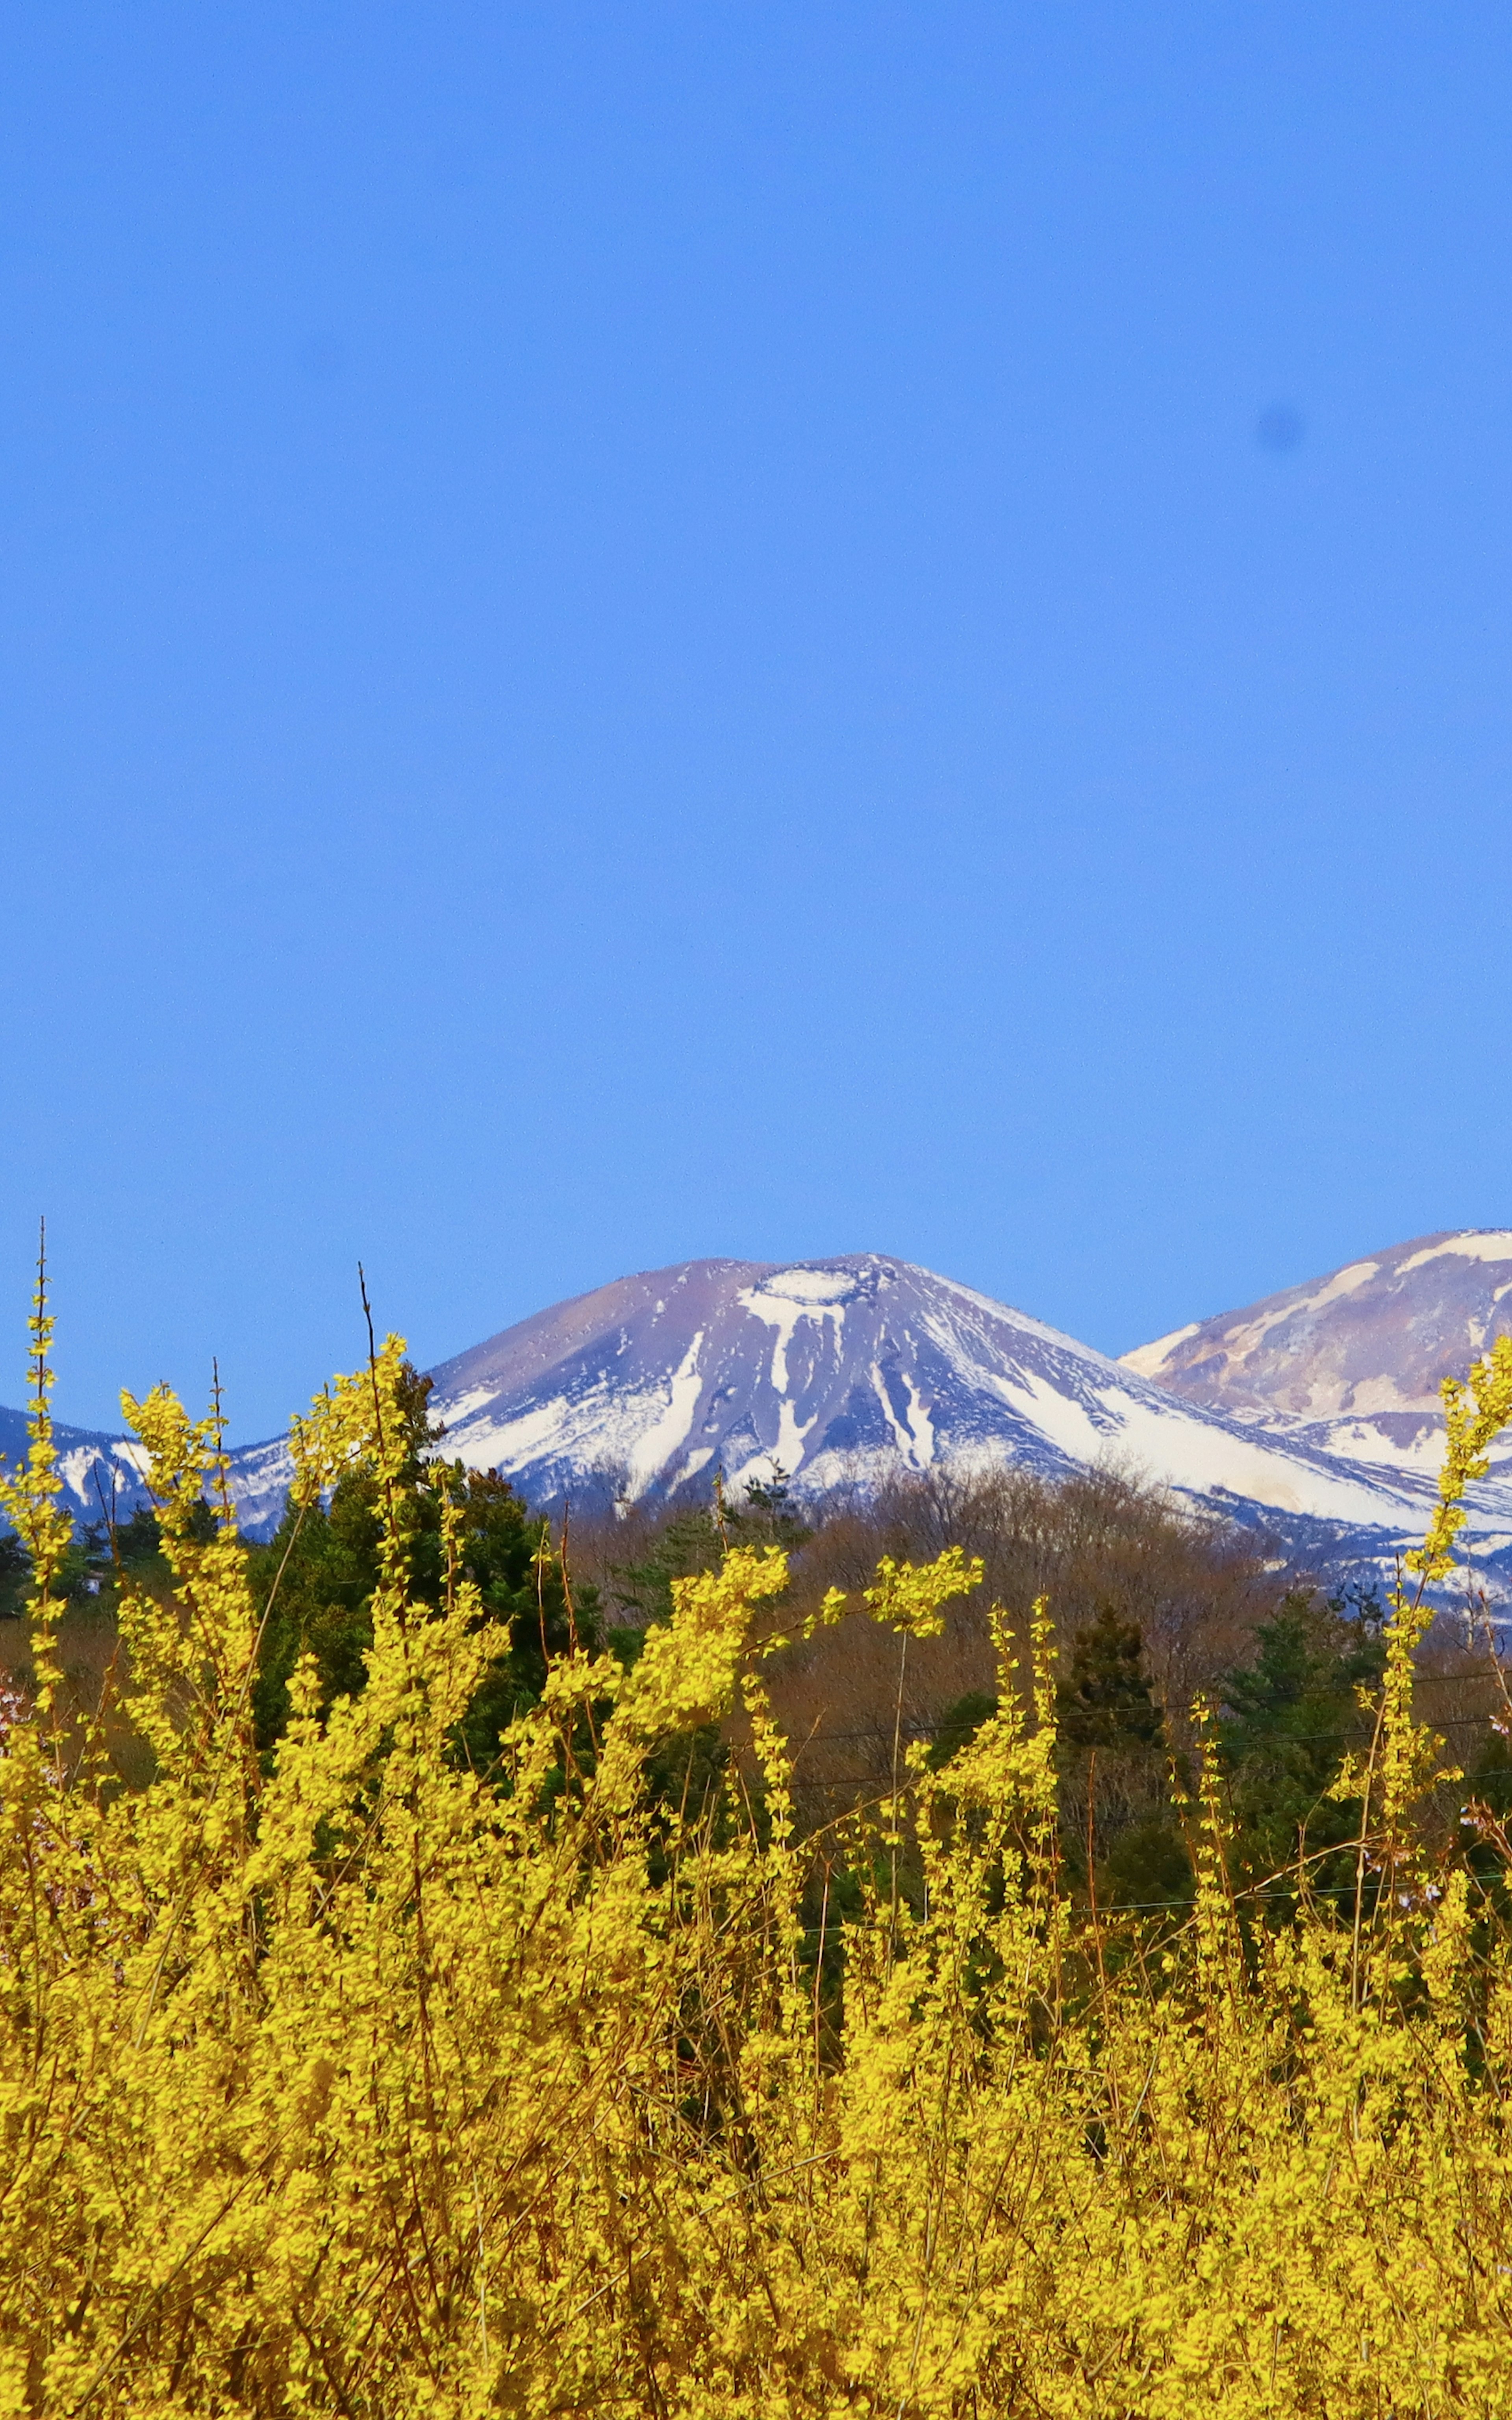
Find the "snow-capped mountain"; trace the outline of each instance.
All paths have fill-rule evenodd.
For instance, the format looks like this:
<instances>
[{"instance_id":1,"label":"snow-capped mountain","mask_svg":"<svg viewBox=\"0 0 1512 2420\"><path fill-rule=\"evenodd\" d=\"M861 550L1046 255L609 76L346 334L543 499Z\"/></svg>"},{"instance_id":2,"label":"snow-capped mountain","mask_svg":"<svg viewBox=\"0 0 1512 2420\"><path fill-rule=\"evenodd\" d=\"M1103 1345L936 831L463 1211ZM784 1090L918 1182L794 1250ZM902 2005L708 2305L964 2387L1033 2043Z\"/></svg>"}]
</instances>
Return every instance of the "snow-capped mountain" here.
<instances>
[{"instance_id":1,"label":"snow-capped mountain","mask_svg":"<svg viewBox=\"0 0 1512 2420\"><path fill-rule=\"evenodd\" d=\"M1224 1412L1333 1456L1432 1477L1442 1459L1443 1430L1439 1387L1445 1374L1463 1377L1471 1361L1503 1333L1512 1333L1512 1231L1474 1230L1434 1233L1368 1255L1325 1276L1240 1309L1191 1325L1123 1357L1123 1366L1197 1404ZM1504 1441L1491 1455L1492 1477L1512 1477L1512 1441Z\"/></svg>"},{"instance_id":2,"label":"snow-capped mountain","mask_svg":"<svg viewBox=\"0 0 1512 2420\"><path fill-rule=\"evenodd\" d=\"M133 1439L117 1434L92 1431L59 1423L55 1426L55 1444L64 1506L81 1525L125 1521L150 1500L144 1475L149 1460L145 1448ZM293 1471L285 1441L277 1439L241 1450L233 1458L233 1484L242 1527L252 1536L269 1532L277 1525ZM13 1473L24 1464L29 1449L27 1416L23 1410L0 1406L0 1464Z\"/></svg>"},{"instance_id":3,"label":"snow-capped mountain","mask_svg":"<svg viewBox=\"0 0 1512 2420\"><path fill-rule=\"evenodd\" d=\"M946 1461L1020 1463L1058 1475L1109 1457L1188 1496L1274 1530L1302 1552L1382 1552L1421 1536L1434 1497L1431 1478L1413 1471L1373 1467L1182 1398L1024 1314L921 1268L881 1255L860 1255L787 1265L705 1260L622 1280L527 1320L437 1368L432 1406L448 1429L444 1449L473 1466L501 1467L538 1504L588 1494L668 1494L721 1466L733 1488L780 1464L806 1492ZM1472 1521L1483 1554L1512 1550L1512 1488L1486 1487L1479 1492Z\"/></svg>"},{"instance_id":4,"label":"snow-capped mountain","mask_svg":"<svg viewBox=\"0 0 1512 2420\"><path fill-rule=\"evenodd\" d=\"M785 1265L720 1260L694 1262L621 1280L538 1313L434 1369L431 1411L446 1424L443 1452L506 1473L537 1506L666 1497L723 1471L732 1491L781 1466L805 1494L942 1464L1023 1465L1054 1477L1106 1460L1272 1534L1290 1554L1317 1562L1386 1555L1422 1536L1434 1497L1431 1469L1332 1447L1294 1414L1198 1401L1183 1363L1180 1391L966 1287L889 1256L864 1254ZM99 1489L115 1474L120 1511L136 1501L135 1450L111 1437L69 1431L64 1447L70 1502L84 1519L99 1517ZM245 1528L265 1535L276 1523L290 1473L286 1447L277 1439L238 1452L232 1468ZM1512 1485L1486 1482L1475 1492L1469 1532L1482 1560L1512 1559ZM6 1415L18 1435L0 1430L8 1454L24 1445L21 1415ZM1146 1352L1182 1355L1181 1339Z\"/></svg>"},{"instance_id":5,"label":"snow-capped mountain","mask_svg":"<svg viewBox=\"0 0 1512 2420\"><path fill-rule=\"evenodd\" d=\"M63 1502L77 1520L86 1523L108 1519L124 1520L148 1498L142 1476L148 1458L144 1448L124 1436L58 1424L55 1433L58 1470L63 1482ZM0 1458L8 1471L15 1472L25 1463L29 1449L27 1417L24 1412L0 1406Z\"/></svg>"}]
</instances>

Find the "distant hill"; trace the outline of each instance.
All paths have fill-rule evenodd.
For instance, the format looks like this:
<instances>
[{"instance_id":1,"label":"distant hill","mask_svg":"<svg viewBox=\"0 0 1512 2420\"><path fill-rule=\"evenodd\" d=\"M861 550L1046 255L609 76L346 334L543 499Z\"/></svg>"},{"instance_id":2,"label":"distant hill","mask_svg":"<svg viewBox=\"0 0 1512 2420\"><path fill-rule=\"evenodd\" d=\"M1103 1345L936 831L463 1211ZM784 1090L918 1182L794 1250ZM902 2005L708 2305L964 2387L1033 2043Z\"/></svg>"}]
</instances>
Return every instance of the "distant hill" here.
<instances>
[{"instance_id":1,"label":"distant hill","mask_svg":"<svg viewBox=\"0 0 1512 2420\"><path fill-rule=\"evenodd\" d=\"M117 1433L96 1432L58 1423L54 1431L64 1503L78 1523L88 1524L106 1518L123 1521L150 1499L142 1475L148 1457L137 1442ZM292 1469L283 1439L239 1450L233 1460L233 1483L243 1527L252 1534L262 1534L277 1525ZM30 1447L26 1413L0 1405L0 1459L12 1471L24 1463Z\"/></svg>"},{"instance_id":2,"label":"distant hill","mask_svg":"<svg viewBox=\"0 0 1512 2420\"><path fill-rule=\"evenodd\" d=\"M59 1424L55 1430L55 1447L66 1503L76 1519L86 1522L108 1516L124 1519L148 1498L140 1472L148 1458L140 1445L117 1434L98 1432ZM29 1449L27 1416L23 1411L0 1406L0 1458L11 1472L25 1462Z\"/></svg>"}]
</instances>

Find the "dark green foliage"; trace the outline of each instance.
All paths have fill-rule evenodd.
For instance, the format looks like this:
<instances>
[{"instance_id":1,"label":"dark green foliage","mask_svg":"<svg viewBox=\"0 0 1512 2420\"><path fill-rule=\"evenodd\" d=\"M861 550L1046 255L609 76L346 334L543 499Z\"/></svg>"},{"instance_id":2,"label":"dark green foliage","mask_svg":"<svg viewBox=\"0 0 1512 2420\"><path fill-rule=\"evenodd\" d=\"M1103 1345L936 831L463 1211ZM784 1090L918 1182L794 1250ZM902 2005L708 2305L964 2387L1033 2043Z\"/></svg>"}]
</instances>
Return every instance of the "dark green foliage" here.
<instances>
[{"instance_id":1,"label":"dark green foliage","mask_svg":"<svg viewBox=\"0 0 1512 2420\"><path fill-rule=\"evenodd\" d=\"M114 1524L105 1518L78 1529L66 1554L59 1576L60 1592L73 1605L103 1614L113 1613L118 1581L126 1579L149 1589L171 1580L170 1566L163 1551L158 1518L150 1506L139 1506L125 1521ZM217 1516L211 1505L202 1497L192 1511L189 1534L200 1544L208 1544L216 1531Z\"/></svg>"},{"instance_id":2,"label":"dark green foliage","mask_svg":"<svg viewBox=\"0 0 1512 2420\"><path fill-rule=\"evenodd\" d=\"M611 1593L616 1606L626 1613L638 1629L672 1619L672 1581L718 1568L725 1553L714 1506L703 1503L674 1515L657 1531L646 1551L633 1562L610 1566Z\"/></svg>"},{"instance_id":3,"label":"dark green foliage","mask_svg":"<svg viewBox=\"0 0 1512 2420\"><path fill-rule=\"evenodd\" d=\"M366 1473L352 1473L338 1483L328 1505L288 1511L271 1542L248 1550L249 1578L264 1615L252 1706L258 1745L266 1750L284 1732L288 1712L287 1683L301 1654L313 1653L320 1668L322 1705L361 1689L365 1680L364 1655L372 1639L368 1605L378 1578L379 1522L375 1484Z\"/></svg>"},{"instance_id":4,"label":"dark green foliage","mask_svg":"<svg viewBox=\"0 0 1512 2420\"><path fill-rule=\"evenodd\" d=\"M97 1610L101 1595L111 1596L114 1570L105 1525L101 1523L76 1529L54 1574L53 1594L77 1609Z\"/></svg>"},{"instance_id":5,"label":"dark green foliage","mask_svg":"<svg viewBox=\"0 0 1512 2420\"><path fill-rule=\"evenodd\" d=\"M973 1691L965 1694L947 1707L935 1729L933 1741L925 1761L929 1770L939 1772L958 1753L970 1743L982 1725L997 1714L999 1701L996 1696L983 1691Z\"/></svg>"},{"instance_id":6,"label":"dark green foliage","mask_svg":"<svg viewBox=\"0 0 1512 2420\"><path fill-rule=\"evenodd\" d=\"M538 1699L546 1681L548 1659L568 1652L574 1644L592 1650L600 1643L596 1590L588 1587L571 1590L560 1551L553 1547L548 1522L535 1517L510 1485L495 1472L464 1472L460 1464L451 1466L452 1486L464 1492L460 1575L477 1583L488 1617L507 1626L511 1642L509 1654L492 1665L475 1694L461 1726L460 1744L475 1770L487 1771L497 1760L500 1732L518 1712ZM445 1590L438 1529L423 1531L415 1551L419 1591L439 1606Z\"/></svg>"},{"instance_id":7,"label":"dark green foliage","mask_svg":"<svg viewBox=\"0 0 1512 2420\"><path fill-rule=\"evenodd\" d=\"M640 1626L672 1619L672 1580L717 1569L727 1547L773 1545L795 1553L813 1534L792 1503L787 1474L774 1463L770 1481L747 1481L743 1507L729 1504L720 1488L713 1499L673 1512L656 1529L638 1559L610 1568L613 1599Z\"/></svg>"},{"instance_id":8,"label":"dark green foliage","mask_svg":"<svg viewBox=\"0 0 1512 2420\"><path fill-rule=\"evenodd\" d=\"M584 1589L573 1602L546 1522L535 1516L503 1478L437 1462L429 1450L438 1437L426 1412L430 1381L409 1372L404 1400L410 1478L414 1485L414 1529L411 1538L412 1594L419 1603L441 1608L447 1588L441 1536L442 1489L462 1500L460 1577L476 1583L487 1616L509 1629L510 1652L491 1667L460 1726L459 1751L482 1772L497 1760L499 1733L515 1714L537 1699L544 1682L548 1656L567 1652L575 1637L586 1647L598 1644L596 1592ZM313 1653L320 1674L322 1706L363 1688L382 1535L377 1483L370 1472L357 1469L338 1481L328 1503L288 1512L273 1540L249 1551L249 1576L266 1612L252 1704L259 1747L268 1750L281 1734L288 1721L288 1682L301 1654Z\"/></svg>"},{"instance_id":9,"label":"dark green foliage","mask_svg":"<svg viewBox=\"0 0 1512 2420\"><path fill-rule=\"evenodd\" d=\"M611 1594L631 1622L607 1634L615 1651L625 1664L632 1666L642 1648L646 1628L673 1618L672 1582L719 1568L727 1547L772 1544L795 1551L812 1534L791 1505L787 1475L777 1464L769 1481L747 1481L743 1507L730 1505L718 1486L713 1499L672 1512L655 1528L644 1550L634 1560L609 1567ZM719 1725L711 1723L668 1740L653 1754L645 1770L649 1794L659 1807L692 1819L713 1804L731 1760Z\"/></svg>"},{"instance_id":10,"label":"dark green foliage","mask_svg":"<svg viewBox=\"0 0 1512 2420\"><path fill-rule=\"evenodd\" d=\"M122 1574L141 1582L169 1575L161 1551L157 1520L150 1508L143 1507L114 1528L105 1519L78 1528L64 1554L55 1578L55 1592L77 1609L106 1614L113 1610L117 1579ZM0 1537L0 1618L17 1617L23 1611L31 1579L30 1560L22 1541L12 1532ZM195 1534L209 1536L215 1518L209 1505L201 1505Z\"/></svg>"},{"instance_id":11,"label":"dark green foliage","mask_svg":"<svg viewBox=\"0 0 1512 2420\"><path fill-rule=\"evenodd\" d=\"M1072 1643L1069 1671L1057 1688L1057 1715L1066 1830L1063 1848L1069 1874L1086 1884L1088 1804L1097 1855L1096 1892L1100 1906L1178 1911L1192 1897L1191 1863L1166 1795L1163 1717L1144 1676L1140 1630L1108 1603ZM926 1762L940 1772L999 1708L996 1696L974 1690L949 1705L938 1723Z\"/></svg>"},{"instance_id":12,"label":"dark green foliage","mask_svg":"<svg viewBox=\"0 0 1512 2420\"><path fill-rule=\"evenodd\" d=\"M719 1722L710 1722L667 1737L648 1755L643 1771L647 1793L654 1808L691 1823L716 1810L731 1760ZM632 1669L645 1647L647 1632L642 1626L608 1627L603 1634L605 1644L626 1669ZM661 1876L665 1870L660 1849L652 1849L653 1867Z\"/></svg>"},{"instance_id":13,"label":"dark green foliage","mask_svg":"<svg viewBox=\"0 0 1512 2420\"><path fill-rule=\"evenodd\" d=\"M1061 1780L1062 1848L1068 1874L1103 1905L1177 1915L1192 1894L1192 1865L1170 1800L1164 1716L1151 1691L1145 1667L1142 1630L1107 1596L1071 1642L1068 1666L1056 1689L1057 1759Z\"/></svg>"},{"instance_id":14,"label":"dark green foliage","mask_svg":"<svg viewBox=\"0 0 1512 2420\"><path fill-rule=\"evenodd\" d=\"M1143 1821L1131 1823L1115 1832L1098 1869L1099 1905L1142 1911L1148 1914L1179 1914L1193 1896L1193 1876L1184 1839L1169 1810Z\"/></svg>"},{"instance_id":15,"label":"dark green foliage","mask_svg":"<svg viewBox=\"0 0 1512 2420\"><path fill-rule=\"evenodd\" d=\"M616 1652L628 1667L638 1659L647 1628L673 1618L673 1581L719 1568L727 1547L773 1545L794 1552L813 1534L791 1503L788 1477L780 1465L773 1465L771 1480L746 1482L743 1506L729 1503L719 1484L711 1500L673 1511L660 1521L636 1559L608 1567L614 1602L631 1621L606 1634ZM714 1806L731 1760L719 1725L708 1724L667 1740L649 1759L645 1772L649 1796L656 1807L692 1821Z\"/></svg>"},{"instance_id":16,"label":"dark green foliage","mask_svg":"<svg viewBox=\"0 0 1512 2420\"><path fill-rule=\"evenodd\" d=\"M1063 1748L1127 1750L1133 1748L1159 1749L1164 1745L1164 1719L1151 1694L1143 1669L1141 1631L1137 1623L1125 1621L1113 1602L1104 1600L1092 1621L1072 1641L1070 1670L1056 1688L1057 1732Z\"/></svg>"},{"instance_id":17,"label":"dark green foliage","mask_svg":"<svg viewBox=\"0 0 1512 2420\"><path fill-rule=\"evenodd\" d=\"M1493 1816L1505 1823L1512 1811L1512 1747L1505 1733L1488 1722L1459 1732L1454 1755L1463 1767L1460 1788L1466 1801L1473 1800L1488 1807Z\"/></svg>"},{"instance_id":18,"label":"dark green foliage","mask_svg":"<svg viewBox=\"0 0 1512 2420\"><path fill-rule=\"evenodd\" d=\"M1236 1837L1233 1853L1237 1880L1262 1882L1296 1867L1299 1857L1343 1845L1359 1831L1360 1807L1326 1796L1348 1748L1367 1749L1373 1718L1359 1706L1356 1691L1379 1689L1385 1665L1381 1609L1372 1597L1346 1615L1341 1599L1326 1604L1309 1590L1288 1593L1272 1620L1257 1628L1255 1663L1229 1675L1224 1684L1220 1743L1228 1772ZM1349 1879L1342 1862L1324 1858L1311 1869L1315 1888L1343 1886Z\"/></svg>"},{"instance_id":19,"label":"dark green foliage","mask_svg":"<svg viewBox=\"0 0 1512 2420\"><path fill-rule=\"evenodd\" d=\"M118 1524L102 1541L103 1559L117 1563L132 1576L159 1568L165 1575L167 1566L162 1554L160 1529L155 1512L148 1507L139 1507L126 1522ZM192 1524L192 1534L201 1543L208 1543L215 1528L215 1515L211 1507L201 1498Z\"/></svg>"},{"instance_id":20,"label":"dark green foliage","mask_svg":"<svg viewBox=\"0 0 1512 2420\"><path fill-rule=\"evenodd\" d=\"M769 1481L749 1480L745 1484L746 1504L742 1510L725 1506L725 1520L740 1534L734 1542L773 1544L795 1551L814 1534L803 1518L793 1499L789 1475L780 1463L772 1462Z\"/></svg>"},{"instance_id":21,"label":"dark green foliage","mask_svg":"<svg viewBox=\"0 0 1512 2420\"><path fill-rule=\"evenodd\" d=\"M30 1559L21 1539L12 1530L0 1534L0 1619L17 1619L24 1609L31 1575Z\"/></svg>"}]
</instances>

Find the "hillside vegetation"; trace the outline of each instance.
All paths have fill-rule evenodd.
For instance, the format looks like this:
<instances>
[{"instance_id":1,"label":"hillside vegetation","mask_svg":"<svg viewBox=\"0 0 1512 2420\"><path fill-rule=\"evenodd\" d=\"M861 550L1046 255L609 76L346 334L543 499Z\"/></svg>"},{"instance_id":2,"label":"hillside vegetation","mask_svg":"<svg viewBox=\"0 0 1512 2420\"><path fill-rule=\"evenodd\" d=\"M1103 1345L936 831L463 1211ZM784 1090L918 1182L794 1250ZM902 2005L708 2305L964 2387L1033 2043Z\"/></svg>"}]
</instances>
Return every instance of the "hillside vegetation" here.
<instances>
[{"instance_id":1,"label":"hillside vegetation","mask_svg":"<svg viewBox=\"0 0 1512 2420\"><path fill-rule=\"evenodd\" d=\"M6 1699L0 1773L0 2412L291 2414L944 2415L1487 2415L1512 2397L1512 2236L1507 2194L1512 2004L1502 1819L1416 1714L1426 1586L1449 1571L1460 1493L1512 1408L1512 1347L1501 1346L1451 1404L1443 1506L1415 1578L1378 1623L1311 1598L1255 1601L1255 1574L1221 1573L1233 1635L1145 1637L1155 1612L1071 1552L1078 1506L1021 1506L1001 1568L1067 1575L1075 1638L1057 1655L1051 1606L982 1602L989 1558L959 1505L857 1562L865 1528L782 1543L783 1505L749 1506L707 1558L641 1552L621 1629L571 1594L552 1542L418 1445L399 1341L322 1395L293 1435L298 1481L275 1567L236 1535L220 1433L161 1390L127 1410L152 1460L152 1553L109 1581L119 1642L90 1687L68 1686L59 1650L79 1550L56 1500L39 1307L31 1464L3 1492L30 1562L30 1679ZM834 1642L862 1626L884 1646L895 1713L884 1762L806 1788L793 1707L816 1705ZM1121 1891L1099 1847L1099 1765L1114 1764L1115 1841L1153 1826L1161 1888ZM1213 1707L1177 1701L1193 1657L1251 1677ZM966 1611L924 1716L905 1710L910 1668L946 1653L951 1608Z\"/></svg>"}]
</instances>

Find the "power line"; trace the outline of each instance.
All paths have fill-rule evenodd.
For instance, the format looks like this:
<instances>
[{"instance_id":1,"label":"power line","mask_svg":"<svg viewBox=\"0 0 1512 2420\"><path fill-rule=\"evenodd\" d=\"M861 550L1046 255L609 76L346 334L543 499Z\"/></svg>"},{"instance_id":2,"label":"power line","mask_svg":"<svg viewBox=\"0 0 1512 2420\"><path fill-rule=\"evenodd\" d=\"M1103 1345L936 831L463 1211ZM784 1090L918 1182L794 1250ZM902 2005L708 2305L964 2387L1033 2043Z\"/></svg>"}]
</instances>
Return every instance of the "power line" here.
<instances>
[{"instance_id":1,"label":"power line","mask_svg":"<svg viewBox=\"0 0 1512 2420\"><path fill-rule=\"evenodd\" d=\"M1310 1730L1305 1732L1274 1734L1267 1744L1278 1745L1306 1745L1315 1743L1334 1743L1353 1741L1368 1734L1369 1719L1363 1716L1361 1725L1350 1730ZM891 1747L891 1733L882 1728L875 1730L834 1731L810 1734L798 1744L799 1751L809 1746L843 1742L866 1742ZM1494 1715L1487 1714L1439 1718L1429 1727L1438 1730L1485 1727L1494 1729ZM948 1734L947 1727L941 1725L905 1727L901 1736L909 1745Z\"/></svg>"}]
</instances>

